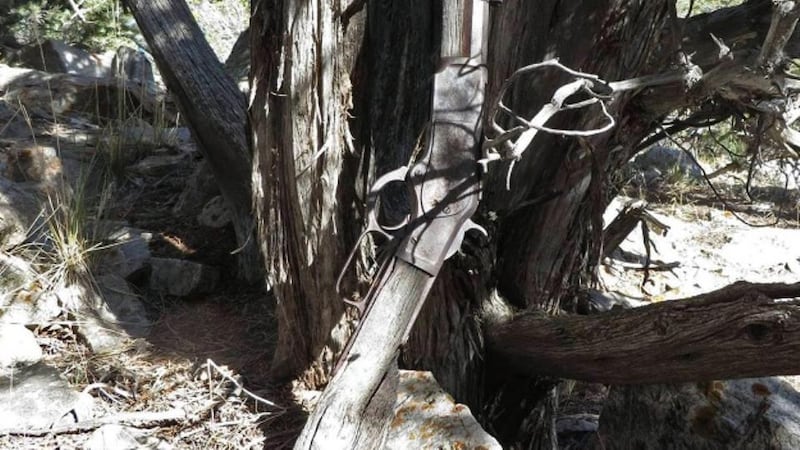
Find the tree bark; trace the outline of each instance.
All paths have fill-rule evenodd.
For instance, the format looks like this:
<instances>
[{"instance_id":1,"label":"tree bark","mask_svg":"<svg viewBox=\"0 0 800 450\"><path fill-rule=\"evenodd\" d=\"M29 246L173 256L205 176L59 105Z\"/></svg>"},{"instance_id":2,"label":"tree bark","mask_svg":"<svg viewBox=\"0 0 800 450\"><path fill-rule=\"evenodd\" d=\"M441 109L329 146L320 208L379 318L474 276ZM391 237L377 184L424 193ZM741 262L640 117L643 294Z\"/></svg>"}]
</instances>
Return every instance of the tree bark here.
<instances>
[{"instance_id":1,"label":"tree bark","mask_svg":"<svg viewBox=\"0 0 800 450\"><path fill-rule=\"evenodd\" d=\"M348 14L347 30L335 15L346 6L335 0L310 5L296 0L260 0L253 3L252 46L253 101L251 110L256 148L255 189L260 241L279 306L279 341L274 370L279 375L294 375L309 368L302 379L314 387L323 384L347 336L347 325L341 320L343 307L334 289L336 276L358 232L366 187L374 177L407 163L426 126L439 14L429 1L366 1L367 24L361 29L362 13ZM485 425L507 445L550 449L556 445L553 419L557 404L553 379L499 371L484 360L483 317L503 296L516 308L546 311L572 310L577 287L590 282L601 254L602 214L613 190L608 178L638 150L640 143L672 109L694 102L682 85L631 92L616 97L609 107L619 127L603 136L575 139L539 134L516 167L510 192L505 187L506 165L490 166L480 222L489 229L491 239L471 239L464 256L445 265L402 356L407 364L432 370L446 389L468 403ZM516 68L556 56L565 64L613 81L666 72L676 60L679 40L669 19L674 12L670 1L605 0L601 2L580 2L507 0L493 10L488 98ZM507 104L527 118L533 116L565 80L560 74L544 70L523 80L510 91ZM578 129L593 128L600 120L599 109L557 115L549 126ZM406 213L403 188L382 196L389 221ZM351 293L369 282L364 265L349 281ZM345 120L352 93L351 145ZM659 92L669 93L678 100L667 105ZM363 46L357 45L363 31Z\"/></svg>"},{"instance_id":2,"label":"tree bark","mask_svg":"<svg viewBox=\"0 0 800 450\"><path fill-rule=\"evenodd\" d=\"M126 4L134 16L148 44L166 84L179 105L204 156L208 161L233 216L233 223L239 248L230 250L238 253L238 276L251 282L261 279L263 268L254 236L254 221L252 215L250 177L251 168L246 101L231 78L227 75L194 19L184 0L127 0Z\"/></svg>"},{"instance_id":3,"label":"tree bark","mask_svg":"<svg viewBox=\"0 0 800 450\"><path fill-rule=\"evenodd\" d=\"M359 159L347 126L351 95L349 74L353 67L360 35L358 25L353 23L345 36L338 14L344 5L338 0L310 3L299 0L258 0L252 2L251 41L251 117L255 150L253 171L254 193L259 240L267 271L267 282L273 289L278 305L278 344L273 360L272 374L275 379L285 379L305 372L302 378L310 386L317 387L326 382L338 354L345 345L349 330L341 297L335 288L337 278L358 231L352 224L360 223L356 189Z\"/></svg>"},{"instance_id":4,"label":"tree bark","mask_svg":"<svg viewBox=\"0 0 800 450\"><path fill-rule=\"evenodd\" d=\"M791 285L762 285L740 282L717 291L687 299L659 303L629 310L586 316L547 317L535 314L524 315L510 322L488 330L487 337L491 354L511 366L526 373L610 384L666 383L755 377L799 373L800 368L792 356L800 350L800 301L778 301L774 299L800 296L800 283Z\"/></svg>"}]
</instances>

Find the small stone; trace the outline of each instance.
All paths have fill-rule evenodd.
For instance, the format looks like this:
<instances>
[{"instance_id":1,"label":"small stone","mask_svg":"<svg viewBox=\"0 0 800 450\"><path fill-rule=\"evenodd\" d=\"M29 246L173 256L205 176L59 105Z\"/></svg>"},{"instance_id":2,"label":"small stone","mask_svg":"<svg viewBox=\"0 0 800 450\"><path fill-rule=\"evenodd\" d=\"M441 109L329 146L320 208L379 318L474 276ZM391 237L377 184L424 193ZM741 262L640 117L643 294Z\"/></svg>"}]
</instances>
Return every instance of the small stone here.
<instances>
[{"instance_id":1,"label":"small stone","mask_svg":"<svg viewBox=\"0 0 800 450\"><path fill-rule=\"evenodd\" d=\"M203 208L197 219L201 225L212 228L221 228L231 222L231 214L229 209L222 196L216 196L209 201Z\"/></svg>"},{"instance_id":2,"label":"small stone","mask_svg":"<svg viewBox=\"0 0 800 450\"><path fill-rule=\"evenodd\" d=\"M162 176L178 172L185 163L187 158L183 155L152 155L144 158L132 165L128 167L128 170L134 173L146 176Z\"/></svg>"},{"instance_id":3,"label":"small stone","mask_svg":"<svg viewBox=\"0 0 800 450\"><path fill-rule=\"evenodd\" d=\"M143 337L149 334L151 323L147 318L146 309L139 296L133 292L126 280L117 275L110 274L96 278L102 296L103 302L98 311L103 320L117 325L132 337Z\"/></svg>"},{"instance_id":4,"label":"small stone","mask_svg":"<svg viewBox=\"0 0 800 450\"><path fill-rule=\"evenodd\" d=\"M109 424L101 427L94 431L90 438L84 445L84 450L167 450L173 447L155 436L151 436L151 432L130 427L114 424Z\"/></svg>"},{"instance_id":5,"label":"small stone","mask_svg":"<svg viewBox=\"0 0 800 450\"><path fill-rule=\"evenodd\" d=\"M218 283L220 276L219 270L213 267L198 263L183 260L167 258L151 258L150 289L156 292L176 296L186 296L191 294L206 293L212 291Z\"/></svg>"},{"instance_id":6,"label":"small stone","mask_svg":"<svg viewBox=\"0 0 800 450\"><path fill-rule=\"evenodd\" d=\"M599 424L599 415L595 414L576 414L572 415L564 416L558 418L556 422L556 429L558 434L567 433L593 433L597 431Z\"/></svg>"}]
</instances>

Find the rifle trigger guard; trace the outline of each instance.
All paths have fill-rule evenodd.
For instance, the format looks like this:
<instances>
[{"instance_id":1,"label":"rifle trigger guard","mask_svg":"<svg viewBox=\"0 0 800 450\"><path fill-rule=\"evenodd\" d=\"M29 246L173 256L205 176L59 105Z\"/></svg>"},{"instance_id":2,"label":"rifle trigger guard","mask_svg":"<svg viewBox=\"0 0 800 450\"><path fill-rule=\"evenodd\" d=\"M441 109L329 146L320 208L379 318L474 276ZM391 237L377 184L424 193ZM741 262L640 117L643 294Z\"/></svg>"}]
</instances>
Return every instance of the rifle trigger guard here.
<instances>
[{"instance_id":1,"label":"rifle trigger guard","mask_svg":"<svg viewBox=\"0 0 800 450\"><path fill-rule=\"evenodd\" d=\"M479 225L470 219L469 218L462 226L447 252L447 253L444 259L448 259L454 255L458 251L461 246L463 242L464 237L467 231L474 230L478 231L484 235L484 236L488 237L488 233L485 228Z\"/></svg>"},{"instance_id":2,"label":"rifle trigger guard","mask_svg":"<svg viewBox=\"0 0 800 450\"><path fill-rule=\"evenodd\" d=\"M384 226L379 223L378 216L378 203L380 192L388 185L393 182L404 182L406 178L409 167L403 166L387 173L378 178L369 190L366 203L366 213L367 225L365 229L354 244L336 281L335 289L338 294L342 296L341 284L346 272L349 270L358 251L361 243L365 237L371 234L378 234L390 240L394 239L392 233L406 226L408 222L408 218L399 224L390 226ZM363 302L354 302L344 299L345 303L357 307L362 313L364 306Z\"/></svg>"}]
</instances>

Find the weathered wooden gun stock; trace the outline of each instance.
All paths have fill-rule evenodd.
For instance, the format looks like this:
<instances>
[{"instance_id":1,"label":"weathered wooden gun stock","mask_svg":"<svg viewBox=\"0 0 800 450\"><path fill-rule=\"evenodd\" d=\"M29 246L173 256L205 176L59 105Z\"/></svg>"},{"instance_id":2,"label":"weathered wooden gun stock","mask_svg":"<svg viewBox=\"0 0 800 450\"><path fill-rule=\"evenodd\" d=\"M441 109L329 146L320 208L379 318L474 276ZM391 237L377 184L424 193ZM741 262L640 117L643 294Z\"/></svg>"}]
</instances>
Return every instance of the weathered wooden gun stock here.
<instances>
[{"instance_id":1,"label":"weathered wooden gun stock","mask_svg":"<svg viewBox=\"0 0 800 450\"><path fill-rule=\"evenodd\" d=\"M392 236L397 249L380 270L367 297L361 321L342 357L335 374L295 445L297 449L318 448L333 449L382 448L395 403L397 380L397 355L413 324L444 261L458 250L467 230L478 227L470 219L478 206L480 191L478 155L480 134L480 118L486 80L480 52L485 7L481 2L473 12L471 0L457 0L452 2L446 1L441 65L435 76L430 139L422 157L406 170L396 170L375 182L378 189L389 181L404 179L410 193L411 213L402 232L389 233L374 222L376 214L370 214L369 230Z\"/></svg>"}]
</instances>

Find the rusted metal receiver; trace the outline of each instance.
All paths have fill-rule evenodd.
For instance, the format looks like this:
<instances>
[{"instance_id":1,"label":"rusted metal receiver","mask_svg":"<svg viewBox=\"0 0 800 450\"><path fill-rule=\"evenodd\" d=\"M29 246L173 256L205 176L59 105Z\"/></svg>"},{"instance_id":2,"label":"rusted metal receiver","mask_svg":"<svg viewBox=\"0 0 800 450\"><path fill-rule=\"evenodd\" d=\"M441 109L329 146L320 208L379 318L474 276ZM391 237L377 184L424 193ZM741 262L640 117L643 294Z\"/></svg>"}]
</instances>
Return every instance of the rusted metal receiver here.
<instances>
[{"instance_id":1,"label":"rusted metal receiver","mask_svg":"<svg viewBox=\"0 0 800 450\"><path fill-rule=\"evenodd\" d=\"M427 150L408 172L407 181L410 191L412 208L405 238L396 253L397 257L432 275L437 275L444 261L459 249L465 233L470 229L485 230L470 220L478 205L480 198L480 186L478 158L479 126L486 77L484 66L469 58L449 58L442 61L442 66L435 78L432 119L432 131Z\"/></svg>"}]
</instances>

